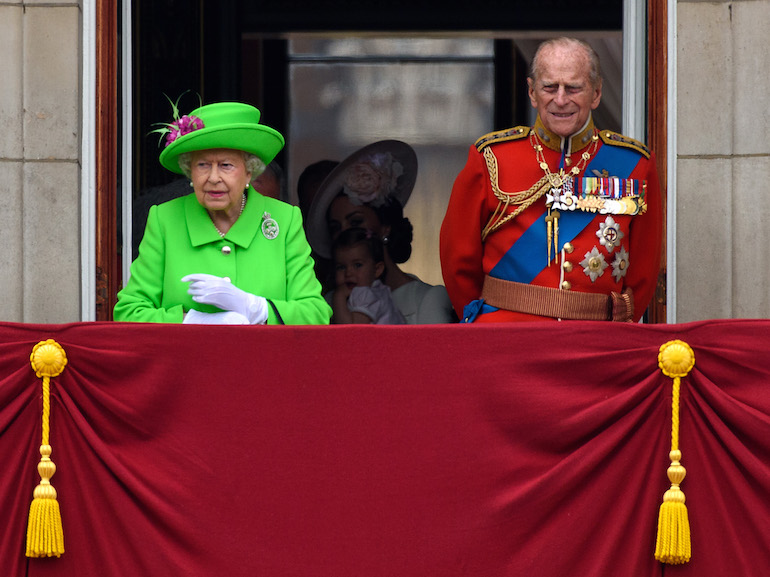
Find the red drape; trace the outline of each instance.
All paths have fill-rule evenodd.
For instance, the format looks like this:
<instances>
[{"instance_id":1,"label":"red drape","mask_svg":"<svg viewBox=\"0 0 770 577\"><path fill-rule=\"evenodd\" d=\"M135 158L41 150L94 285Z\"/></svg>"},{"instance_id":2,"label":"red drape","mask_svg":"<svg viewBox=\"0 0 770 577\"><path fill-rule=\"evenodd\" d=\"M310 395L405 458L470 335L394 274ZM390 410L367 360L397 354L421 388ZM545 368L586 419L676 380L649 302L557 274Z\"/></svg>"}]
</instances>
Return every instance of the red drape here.
<instances>
[{"instance_id":1,"label":"red drape","mask_svg":"<svg viewBox=\"0 0 770 577\"><path fill-rule=\"evenodd\" d=\"M241 576L617 576L767 576L770 565L770 322L746 320L651 326L584 322L473 326L347 327L208 327L106 323L34 326L0 322L0 569L8 577ZM52 379L51 441L66 552L61 558L27 559L24 555L26 524L40 456L41 386L28 361L34 344L52 337L65 349L69 363L61 375ZM672 383L657 367L658 347L672 339L684 340L695 350L695 368L682 380L680 446L687 475L683 483L692 531L692 561L686 565L664 566L653 559L659 507L668 486Z\"/></svg>"}]
</instances>

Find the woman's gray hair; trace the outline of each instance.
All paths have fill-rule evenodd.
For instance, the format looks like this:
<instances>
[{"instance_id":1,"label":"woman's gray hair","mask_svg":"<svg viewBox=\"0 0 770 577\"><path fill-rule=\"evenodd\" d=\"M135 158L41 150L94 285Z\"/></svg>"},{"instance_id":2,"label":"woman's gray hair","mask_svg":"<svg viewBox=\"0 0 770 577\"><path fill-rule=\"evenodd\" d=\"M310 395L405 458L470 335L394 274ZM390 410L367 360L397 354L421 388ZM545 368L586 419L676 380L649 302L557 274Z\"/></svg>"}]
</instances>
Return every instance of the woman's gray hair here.
<instances>
[{"instance_id":1,"label":"woman's gray hair","mask_svg":"<svg viewBox=\"0 0 770 577\"><path fill-rule=\"evenodd\" d=\"M253 154L241 150L244 158L245 166L246 171L251 173L251 178L252 180L264 172L266 165L260 158ZM178 162L180 168L187 178L191 178L191 170L192 152L187 152L179 155Z\"/></svg>"},{"instance_id":2,"label":"woman's gray hair","mask_svg":"<svg viewBox=\"0 0 770 577\"><path fill-rule=\"evenodd\" d=\"M528 76L535 82L539 76L541 69L540 61L542 52L546 49L558 46L578 49L583 50L589 61L589 74L592 85L596 88L601 82L601 69L598 55L591 45L584 41L574 38L562 37L547 40L540 44L532 60Z\"/></svg>"}]
</instances>

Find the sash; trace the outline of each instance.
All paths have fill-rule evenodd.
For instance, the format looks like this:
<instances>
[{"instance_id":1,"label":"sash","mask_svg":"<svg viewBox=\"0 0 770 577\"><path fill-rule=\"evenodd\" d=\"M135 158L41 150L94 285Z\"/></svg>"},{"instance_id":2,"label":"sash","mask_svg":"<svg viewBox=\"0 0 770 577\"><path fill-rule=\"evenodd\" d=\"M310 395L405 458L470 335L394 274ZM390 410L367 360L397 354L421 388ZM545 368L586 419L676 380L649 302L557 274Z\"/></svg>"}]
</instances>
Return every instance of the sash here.
<instances>
[{"instance_id":1,"label":"sash","mask_svg":"<svg viewBox=\"0 0 770 577\"><path fill-rule=\"evenodd\" d=\"M502 279L528 284L545 268L547 261L546 213L543 213L516 241L490 272L490 276ZM637 165L640 159L639 153L631 149L620 147L603 145L585 168L584 174L592 175L595 168L599 172L606 167L613 177L628 178ZM559 240L558 253L562 250L565 243L573 241L596 217L598 213L577 211L562 211L559 220Z\"/></svg>"}]
</instances>

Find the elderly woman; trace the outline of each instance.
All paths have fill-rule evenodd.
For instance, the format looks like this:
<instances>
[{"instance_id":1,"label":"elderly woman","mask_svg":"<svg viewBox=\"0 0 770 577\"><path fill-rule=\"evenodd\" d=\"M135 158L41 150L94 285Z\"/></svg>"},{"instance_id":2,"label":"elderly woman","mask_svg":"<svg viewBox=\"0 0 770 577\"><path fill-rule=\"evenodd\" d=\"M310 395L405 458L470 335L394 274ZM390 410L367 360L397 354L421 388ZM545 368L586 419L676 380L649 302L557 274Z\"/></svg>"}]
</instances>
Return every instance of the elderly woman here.
<instances>
[{"instance_id":1,"label":"elderly woman","mask_svg":"<svg viewBox=\"0 0 770 577\"><path fill-rule=\"evenodd\" d=\"M320 185L311 205L306 224L310 243L317 254L325 258L330 258L332 241L343 231L356 226L367 229L382 239L385 246L385 271L382 282L390 288L393 300L408 324L433 324L455 322L456 318L445 288L441 285L433 286L402 270L398 265L410 259L413 227L402 211L415 185L417 170L417 158L413 149L406 143L395 140L384 140L369 145L353 153L339 164Z\"/></svg>"},{"instance_id":2,"label":"elderly woman","mask_svg":"<svg viewBox=\"0 0 770 577\"><path fill-rule=\"evenodd\" d=\"M138 256L131 266L131 275L114 308L114 320L126 321L207 324L328 324L332 311L321 295L298 208L261 195L249 184L281 150L285 141L280 133L259 123L260 113L255 107L239 103L218 103L203 106L170 124L160 162L167 170L187 175L194 193L151 207Z\"/></svg>"}]
</instances>

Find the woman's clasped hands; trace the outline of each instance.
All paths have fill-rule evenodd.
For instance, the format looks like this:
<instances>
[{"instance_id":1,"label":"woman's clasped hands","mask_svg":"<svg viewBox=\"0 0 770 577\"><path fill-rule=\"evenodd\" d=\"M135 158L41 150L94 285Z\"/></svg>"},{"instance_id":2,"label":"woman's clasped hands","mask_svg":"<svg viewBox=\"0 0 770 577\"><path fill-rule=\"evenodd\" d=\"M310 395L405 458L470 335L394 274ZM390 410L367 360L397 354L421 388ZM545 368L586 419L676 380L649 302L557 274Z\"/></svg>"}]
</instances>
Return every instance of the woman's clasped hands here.
<instances>
[{"instance_id":1,"label":"woman's clasped hands","mask_svg":"<svg viewBox=\"0 0 770 577\"><path fill-rule=\"evenodd\" d=\"M233 285L230 278L201 273L185 275L180 281L190 283L188 292L196 303L212 305L222 309L222 313L205 313L192 309L185 315L184 324L265 324L268 317L267 300L263 297L246 292Z\"/></svg>"}]
</instances>

